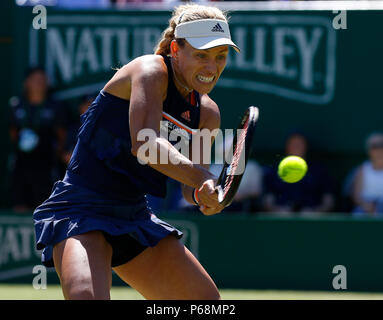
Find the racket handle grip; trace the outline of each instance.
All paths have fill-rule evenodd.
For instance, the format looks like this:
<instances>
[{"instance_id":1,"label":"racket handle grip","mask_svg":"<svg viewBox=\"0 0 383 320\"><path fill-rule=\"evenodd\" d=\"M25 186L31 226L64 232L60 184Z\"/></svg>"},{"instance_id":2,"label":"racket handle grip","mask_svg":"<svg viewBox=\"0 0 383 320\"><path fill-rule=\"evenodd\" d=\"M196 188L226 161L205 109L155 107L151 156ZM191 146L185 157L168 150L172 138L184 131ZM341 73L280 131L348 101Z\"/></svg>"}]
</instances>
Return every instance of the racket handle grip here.
<instances>
[{"instance_id":1,"label":"racket handle grip","mask_svg":"<svg viewBox=\"0 0 383 320\"><path fill-rule=\"evenodd\" d=\"M223 201L224 195L222 187L219 185L215 187L215 191L216 191L218 195L218 200L220 204Z\"/></svg>"}]
</instances>

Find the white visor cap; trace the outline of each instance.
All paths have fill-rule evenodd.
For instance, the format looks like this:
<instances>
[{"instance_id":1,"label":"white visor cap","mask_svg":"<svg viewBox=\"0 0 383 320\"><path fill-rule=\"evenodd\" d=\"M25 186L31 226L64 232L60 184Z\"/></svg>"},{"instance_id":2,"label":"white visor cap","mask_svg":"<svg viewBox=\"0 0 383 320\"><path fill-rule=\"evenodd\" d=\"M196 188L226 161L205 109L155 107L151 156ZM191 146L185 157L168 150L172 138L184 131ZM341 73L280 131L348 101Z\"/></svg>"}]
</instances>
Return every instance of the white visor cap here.
<instances>
[{"instance_id":1,"label":"white visor cap","mask_svg":"<svg viewBox=\"0 0 383 320\"><path fill-rule=\"evenodd\" d=\"M227 45L232 46L237 52L241 52L239 48L231 39L230 31L227 22L222 20L216 19L204 19L202 20L196 20L182 23L176 26L175 33L175 38L185 38L191 46L197 49L207 49L223 45Z\"/></svg>"}]
</instances>

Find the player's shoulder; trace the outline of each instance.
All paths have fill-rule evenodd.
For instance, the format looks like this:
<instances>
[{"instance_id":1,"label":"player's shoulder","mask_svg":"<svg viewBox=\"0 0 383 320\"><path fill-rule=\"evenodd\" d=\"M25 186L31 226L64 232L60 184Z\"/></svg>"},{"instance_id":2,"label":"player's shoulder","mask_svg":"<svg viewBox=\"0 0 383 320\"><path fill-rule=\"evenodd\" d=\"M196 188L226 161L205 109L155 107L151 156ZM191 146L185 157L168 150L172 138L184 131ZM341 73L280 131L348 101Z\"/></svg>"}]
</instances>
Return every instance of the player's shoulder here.
<instances>
[{"instance_id":1,"label":"player's shoulder","mask_svg":"<svg viewBox=\"0 0 383 320\"><path fill-rule=\"evenodd\" d=\"M154 54L144 55L139 57L135 59L130 63L135 72L134 75L145 77L150 77L152 76L158 78L163 78L168 76L168 70L163 56Z\"/></svg>"},{"instance_id":2,"label":"player's shoulder","mask_svg":"<svg viewBox=\"0 0 383 320\"><path fill-rule=\"evenodd\" d=\"M165 95L166 90L168 83L168 74L166 64L163 57L159 55L152 55L144 55L136 58L131 61L118 70L105 86L104 89L105 91L127 100L130 100L131 93L133 88L139 88L139 90L144 88L153 93L156 92L161 92L161 95Z\"/></svg>"},{"instance_id":3,"label":"player's shoulder","mask_svg":"<svg viewBox=\"0 0 383 320\"><path fill-rule=\"evenodd\" d=\"M218 106L215 101L210 98L207 94L203 94L202 96L201 94L201 106L202 106L211 110L219 111Z\"/></svg>"},{"instance_id":4,"label":"player's shoulder","mask_svg":"<svg viewBox=\"0 0 383 320\"><path fill-rule=\"evenodd\" d=\"M205 94L201 96L201 103L200 128L219 128L220 126L220 111L218 106L216 102L210 98L207 94Z\"/></svg>"}]
</instances>

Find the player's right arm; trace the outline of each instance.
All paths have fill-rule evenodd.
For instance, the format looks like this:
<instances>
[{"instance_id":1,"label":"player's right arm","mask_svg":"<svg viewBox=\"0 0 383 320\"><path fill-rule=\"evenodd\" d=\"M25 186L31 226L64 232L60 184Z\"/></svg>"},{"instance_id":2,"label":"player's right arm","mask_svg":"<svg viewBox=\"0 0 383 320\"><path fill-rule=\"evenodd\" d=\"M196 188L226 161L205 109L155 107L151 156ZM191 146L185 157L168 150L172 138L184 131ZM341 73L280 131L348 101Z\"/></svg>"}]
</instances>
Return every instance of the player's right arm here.
<instances>
[{"instance_id":1,"label":"player's right arm","mask_svg":"<svg viewBox=\"0 0 383 320\"><path fill-rule=\"evenodd\" d=\"M104 90L122 97L127 94L123 90L130 90L130 96L128 97L130 101L129 122L132 146L131 153L142 160L148 161L148 165L160 172L182 183L194 188L198 188L207 180L215 178L207 169L200 165L192 163L188 158L184 156L164 138L160 136L160 121L162 120L163 102L166 97L168 82L168 74L166 65L161 56L155 55L149 55L138 58L122 69L117 72L116 79L126 79L125 87L120 85L121 89L107 89L113 87L113 83L109 83ZM150 129L155 138L145 141L138 141L139 134L144 129ZM148 157L141 159L143 155L141 151L145 143L145 148L156 151L156 157ZM167 157L167 163L160 163L160 159ZM170 158L176 159L178 164L171 163ZM117 75L121 71L123 75Z\"/></svg>"},{"instance_id":2,"label":"player's right arm","mask_svg":"<svg viewBox=\"0 0 383 320\"><path fill-rule=\"evenodd\" d=\"M216 103L205 94L201 97L199 130L207 129L210 134L206 136L211 138L209 139L200 139L203 138L194 136L189 146L189 159L195 160L208 170L210 166L210 163L204 163L205 153L210 151L215 139L216 130L220 128L220 112ZM216 179L207 181L198 189L198 204L201 212L207 215L215 214L221 212L224 208L218 201L218 195L215 189L216 181L217 177L214 178ZM194 193L194 189L181 184L182 193L186 201L194 205L194 200L192 194ZM201 142L194 147L193 142L195 139ZM196 157L192 157L194 152L198 153Z\"/></svg>"}]
</instances>

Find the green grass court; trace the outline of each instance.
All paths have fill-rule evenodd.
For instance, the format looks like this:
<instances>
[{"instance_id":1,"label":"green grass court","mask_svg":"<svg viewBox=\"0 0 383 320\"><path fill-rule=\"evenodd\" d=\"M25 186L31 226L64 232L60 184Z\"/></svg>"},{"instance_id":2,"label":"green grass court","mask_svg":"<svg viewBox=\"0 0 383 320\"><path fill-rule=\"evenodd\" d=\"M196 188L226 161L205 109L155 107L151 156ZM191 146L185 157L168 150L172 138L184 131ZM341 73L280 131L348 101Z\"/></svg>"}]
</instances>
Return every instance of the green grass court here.
<instances>
[{"instance_id":1,"label":"green grass court","mask_svg":"<svg viewBox=\"0 0 383 320\"><path fill-rule=\"evenodd\" d=\"M367 300L383 300L383 293L365 293L343 292L325 292L303 291L285 291L263 290L244 290L220 289L221 295L223 300ZM36 290L30 285L8 285L0 284L0 300L63 300L61 289L58 285L50 285L44 290ZM133 289L126 287L113 287L111 291L111 296L112 300L143 300L143 297Z\"/></svg>"}]
</instances>

